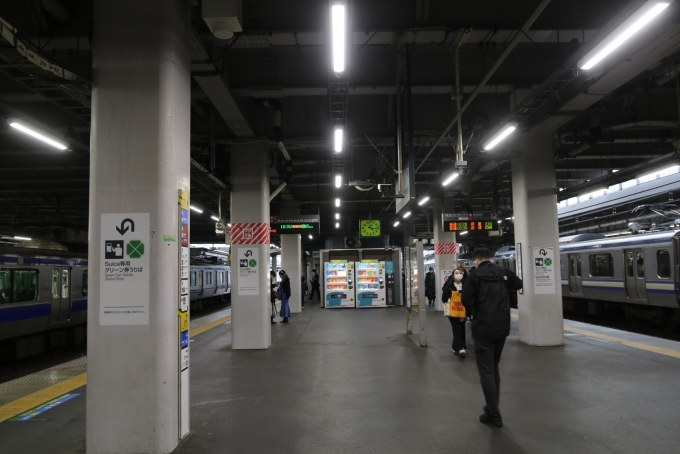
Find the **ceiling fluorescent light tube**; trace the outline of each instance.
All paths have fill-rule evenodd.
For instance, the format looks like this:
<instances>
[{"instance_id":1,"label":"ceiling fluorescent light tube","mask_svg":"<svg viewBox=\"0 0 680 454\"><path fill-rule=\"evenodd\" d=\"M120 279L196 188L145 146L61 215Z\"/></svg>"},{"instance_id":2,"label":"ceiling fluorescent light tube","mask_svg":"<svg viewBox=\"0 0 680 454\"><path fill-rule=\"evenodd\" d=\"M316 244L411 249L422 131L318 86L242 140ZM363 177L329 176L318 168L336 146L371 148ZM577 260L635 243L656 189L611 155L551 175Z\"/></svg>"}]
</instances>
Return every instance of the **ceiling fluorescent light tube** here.
<instances>
[{"instance_id":1,"label":"ceiling fluorescent light tube","mask_svg":"<svg viewBox=\"0 0 680 454\"><path fill-rule=\"evenodd\" d=\"M15 241L16 240L23 241L31 241L31 238L27 237L18 236L14 236Z\"/></svg>"},{"instance_id":2,"label":"ceiling fluorescent light tube","mask_svg":"<svg viewBox=\"0 0 680 454\"><path fill-rule=\"evenodd\" d=\"M335 186L336 188L340 188L342 185L342 175L336 175L335 178Z\"/></svg>"},{"instance_id":3,"label":"ceiling fluorescent light tube","mask_svg":"<svg viewBox=\"0 0 680 454\"><path fill-rule=\"evenodd\" d=\"M203 209L193 205L190 205L190 209L199 213L202 213L203 211Z\"/></svg>"},{"instance_id":4,"label":"ceiling fluorescent light tube","mask_svg":"<svg viewBox=\"0 0 680 454\"><path fill-rule=\"evenodd\" d=\"M337 221L335 224L335 228L339 228L340 225Z\"/></svg>"},{"instance_id":5,"label":"ceiling fluorescent light tube","mask_svg":"<svg viewBox=\"0 0 680 454\"><path fill-rule=\"evenodd\" d=\"M408 218L411 214L411 211L407 211L409 212L406 212L403 216L404 219Z\"/></svg>"},{"instance_id":6,"label":"ceiling fluorescent light tube","mask_svg":"<svg viewBox=\"0 0 680 454\"><path fill-rule=\"evenodd\" d=\"M216 216L212 215L211 218L212 219L216 221L217 221L221 220Z\"/></svg>"},{"instance_id":7,"label":"ceiling fluorescent light tube","mask_svg":"<svg viewBox=\"0 0 680 454\"><path fill-rule=\"evenodd\" d=\"M509 123L503 128L495 134L492 137L484 146L484 150L490 150L493 148L506 138L513 132L517 129L517 124L513 123Z\"/></svg>"},{"instance_id":8,"label":"ceiling fluorescent light tube","mask_svg":"<svg viewBox=\"0 0 680 454\"><path fill-rule=\"evenodd\" d=\"M401 223L399 221L395 221L397 222L394 222L393 226L396 227Z\"/></svg>"},{"instance_id":9,"label":"ceiling fluorescent light tube","mask_svg":"<svg viewBox=\"0 0 680 454\"><path fill-rule=\"evenodd\" d=\"M345 55L346 33L346 7L342 4L336 4L331 6L331 28L333 71L339 74L345 70Z\"/></svg>"},{"instance_id":10,"label":"ceiling fluorescent light tube","mask_svg":"<svg viewBox=\"0 0 680 454\"><path fill-rule=\"evenodd\" d=\"M336 207L340 207L340 198L336 198L335 201L335 205Z\"/></svg>"},{"instance_id":11,"label":"ceiling fluorescent light tube","mask_svg":"<svg viewBox=\"0 0 680 454\"><path fill-rule=\"evenodd\" d=\"M581 69L586 70L591 69L608 55L628 40L656 17L669 6L670 2L649 1L640 8L626 20L581 60L578 65Z\"/></svg>"},{"instance_id":12,"label":"ceiling fluorescent light tube","mask_svg":"<svg viewBox=\"0 0 680 454\"><path fill-rule=\"evenodd\" d=\"M340 219L340 215L339 213L335 213L335 219L338 220Z\"/></svg>"},{"instance_id":13,"label":"ceiling fluorescent light tube","mask_svg":"<svg viewBox=\"0 0 680 454\"><path fill-rule=\"evenodd\" d=\"M446 186L449 184L458 177L459 174L457 173L453 173L446 179L442 182L442 186Z\"/></svg>"},{"instance_id":14,"label":"ceiling fluorescent light tube","mask_svg":"<svg viewBox=\"0 0 680 454\"><path fill-rule=\"evenodd\" d=\"M421 206L428 202L430 198L428 197L430 196L426 196L418 202L418 205Z\"/></svg>"},{"instance_id":15,"label":"ceiling fluorescent light tube","mask_svg":"<svg viewBox=\"0 0 680 454\"><path fill-rule=\"evenodd\" d=\"M20 120L11 117L8 122L11 127L30 136L50 145L60 150L65 150L68 148L65 143L34 127Z\"/></svg>"},{"instance_id":16,"label":"ceiling fluorescent light tube","mask_svg":"<svg viewBox=\"0 0 680 454\"><path fill-rule=\"evenodd\" d=\"M334 151L337 153L342 152L344 143L343 142L343 137L344 133L342 128L340 127L336 127L334 131Z\"/></svg>"}]
</instances>

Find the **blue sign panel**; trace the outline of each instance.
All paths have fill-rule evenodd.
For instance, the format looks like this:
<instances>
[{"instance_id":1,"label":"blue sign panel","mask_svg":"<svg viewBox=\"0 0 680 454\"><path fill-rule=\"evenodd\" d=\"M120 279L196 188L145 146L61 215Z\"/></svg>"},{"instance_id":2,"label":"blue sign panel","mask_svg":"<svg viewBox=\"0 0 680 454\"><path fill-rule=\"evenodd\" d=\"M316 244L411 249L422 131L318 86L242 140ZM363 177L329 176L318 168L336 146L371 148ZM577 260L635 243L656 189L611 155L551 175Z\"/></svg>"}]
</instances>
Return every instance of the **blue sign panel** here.
<instances>
[{"instance_id":1,"label":"blue sign panel","mask_svg":"<svg viewBox=\"0 0 680 454\"><path fill-rule=\"evenodd\" d=\"M187 348L189 344L189 338L188 331L183 331L185 332L181 332L181 349Z\"/></svg>"},{"instance_id":2,"label":"blue sign panel","mask_svg":"<svg viewBox=\"0 0 680 454\"><path fill-rule=\"evenodd\" d=\"M181 210L181 224L184 225L189 225L189 219L188 210L182 209Z\"/></svg>"}]
</instances>

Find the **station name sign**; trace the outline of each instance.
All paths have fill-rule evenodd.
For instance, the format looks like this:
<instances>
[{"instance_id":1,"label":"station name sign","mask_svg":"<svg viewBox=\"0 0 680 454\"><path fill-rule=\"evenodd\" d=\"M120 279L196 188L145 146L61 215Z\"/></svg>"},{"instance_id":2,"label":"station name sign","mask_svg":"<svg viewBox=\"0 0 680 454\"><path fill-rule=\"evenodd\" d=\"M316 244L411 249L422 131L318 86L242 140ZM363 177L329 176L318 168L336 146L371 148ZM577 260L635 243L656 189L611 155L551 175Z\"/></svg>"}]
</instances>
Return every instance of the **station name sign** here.
<instances>
[{"instance_id":1,"label":"station name sign","mask_svg":"<svg viewBox=\"0 0 680 454\"><path fill-rule=\"evenodd\" d=\"M318 234L320 231L320 221L318 215L298 215L294 216L272 216L270 220L270 234Z\"/></svg>"},{"instance_id":2,"label":"station name sign","mask_svg":"<svg viewBox=\"0 0 680 454\"><path fill-rule=\"evenodd\" d=\"M449 214L445 213L442 216L442 221L443 231L455 232L470 231L482 231L489 232L498 230L498 221L496 213L453 213Z\"/></svg>"}]
</instances>

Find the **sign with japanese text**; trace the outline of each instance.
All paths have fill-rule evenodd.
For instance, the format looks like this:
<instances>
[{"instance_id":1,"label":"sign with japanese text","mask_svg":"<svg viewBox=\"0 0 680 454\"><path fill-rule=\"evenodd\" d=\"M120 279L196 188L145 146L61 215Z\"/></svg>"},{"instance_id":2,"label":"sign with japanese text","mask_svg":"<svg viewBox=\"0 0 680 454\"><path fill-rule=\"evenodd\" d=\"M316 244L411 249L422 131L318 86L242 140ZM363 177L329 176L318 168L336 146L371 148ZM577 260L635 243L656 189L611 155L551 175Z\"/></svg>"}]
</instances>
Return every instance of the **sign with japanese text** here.
<instances>
[{"instance_id":1,"label":"sign with japanese text","mask_svg":"<svg viewBox=\"0 0 680 454\"><path fill-rule=\"evenodd\" d=\"M547 248L533 247L534 269L534 294L555 294L555 269L556 265L554 255L554 248Z\"/></svg>"}]
</instances>

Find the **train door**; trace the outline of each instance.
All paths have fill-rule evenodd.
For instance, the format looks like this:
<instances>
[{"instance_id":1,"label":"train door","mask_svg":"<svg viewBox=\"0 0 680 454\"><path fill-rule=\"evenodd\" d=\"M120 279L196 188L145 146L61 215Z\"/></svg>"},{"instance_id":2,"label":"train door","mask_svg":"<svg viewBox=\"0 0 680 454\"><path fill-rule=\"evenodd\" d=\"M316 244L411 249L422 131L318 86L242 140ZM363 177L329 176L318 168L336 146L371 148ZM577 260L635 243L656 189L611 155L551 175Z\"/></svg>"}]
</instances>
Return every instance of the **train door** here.
<instances>
[{"instance_id":1,"label":"train door","mask_svg":"<svg viewBox=\"0 0 680 454\"><path fill-rule=\"evenodd\" d=\"M198 281L197 286L198 284L198 296L202 296L203 294L203 272L202 270L197 272Z\"/></svg>"},{"instance_id":2,"label":"train door","mask_svg":"<svg viewBox=\"0 0 680 454\"><path fill-rule=\"evenodd\" d=\"M52 302L50 320L50 324L55 324L64 323L69 320L71 308L71 277L70 268L62 267L54 267L52 270Z\"/></svg>"},{"instance_id":3,"label":"train door","mask_svg":"<svg viewBox=\"0 0 680 454\"><path fill-rule=\"evenodd\" d=\"M582 273L581 258L580 254L568 254L569 272L569 287L571 295L578 296L582 296L583 292L582 287Z\"/></svg>"},{"instance_id":4,"label":"train door","mask_svg":"<svg viewBox=\"0 0 680 454\"><path fill-rule=\"evenodd\" d=\"M624 249L625 269L625 285L627 297L632 300L646 300L645 270L644 255L644 251L641 249Z\"/></svg>"}]
</instances>

